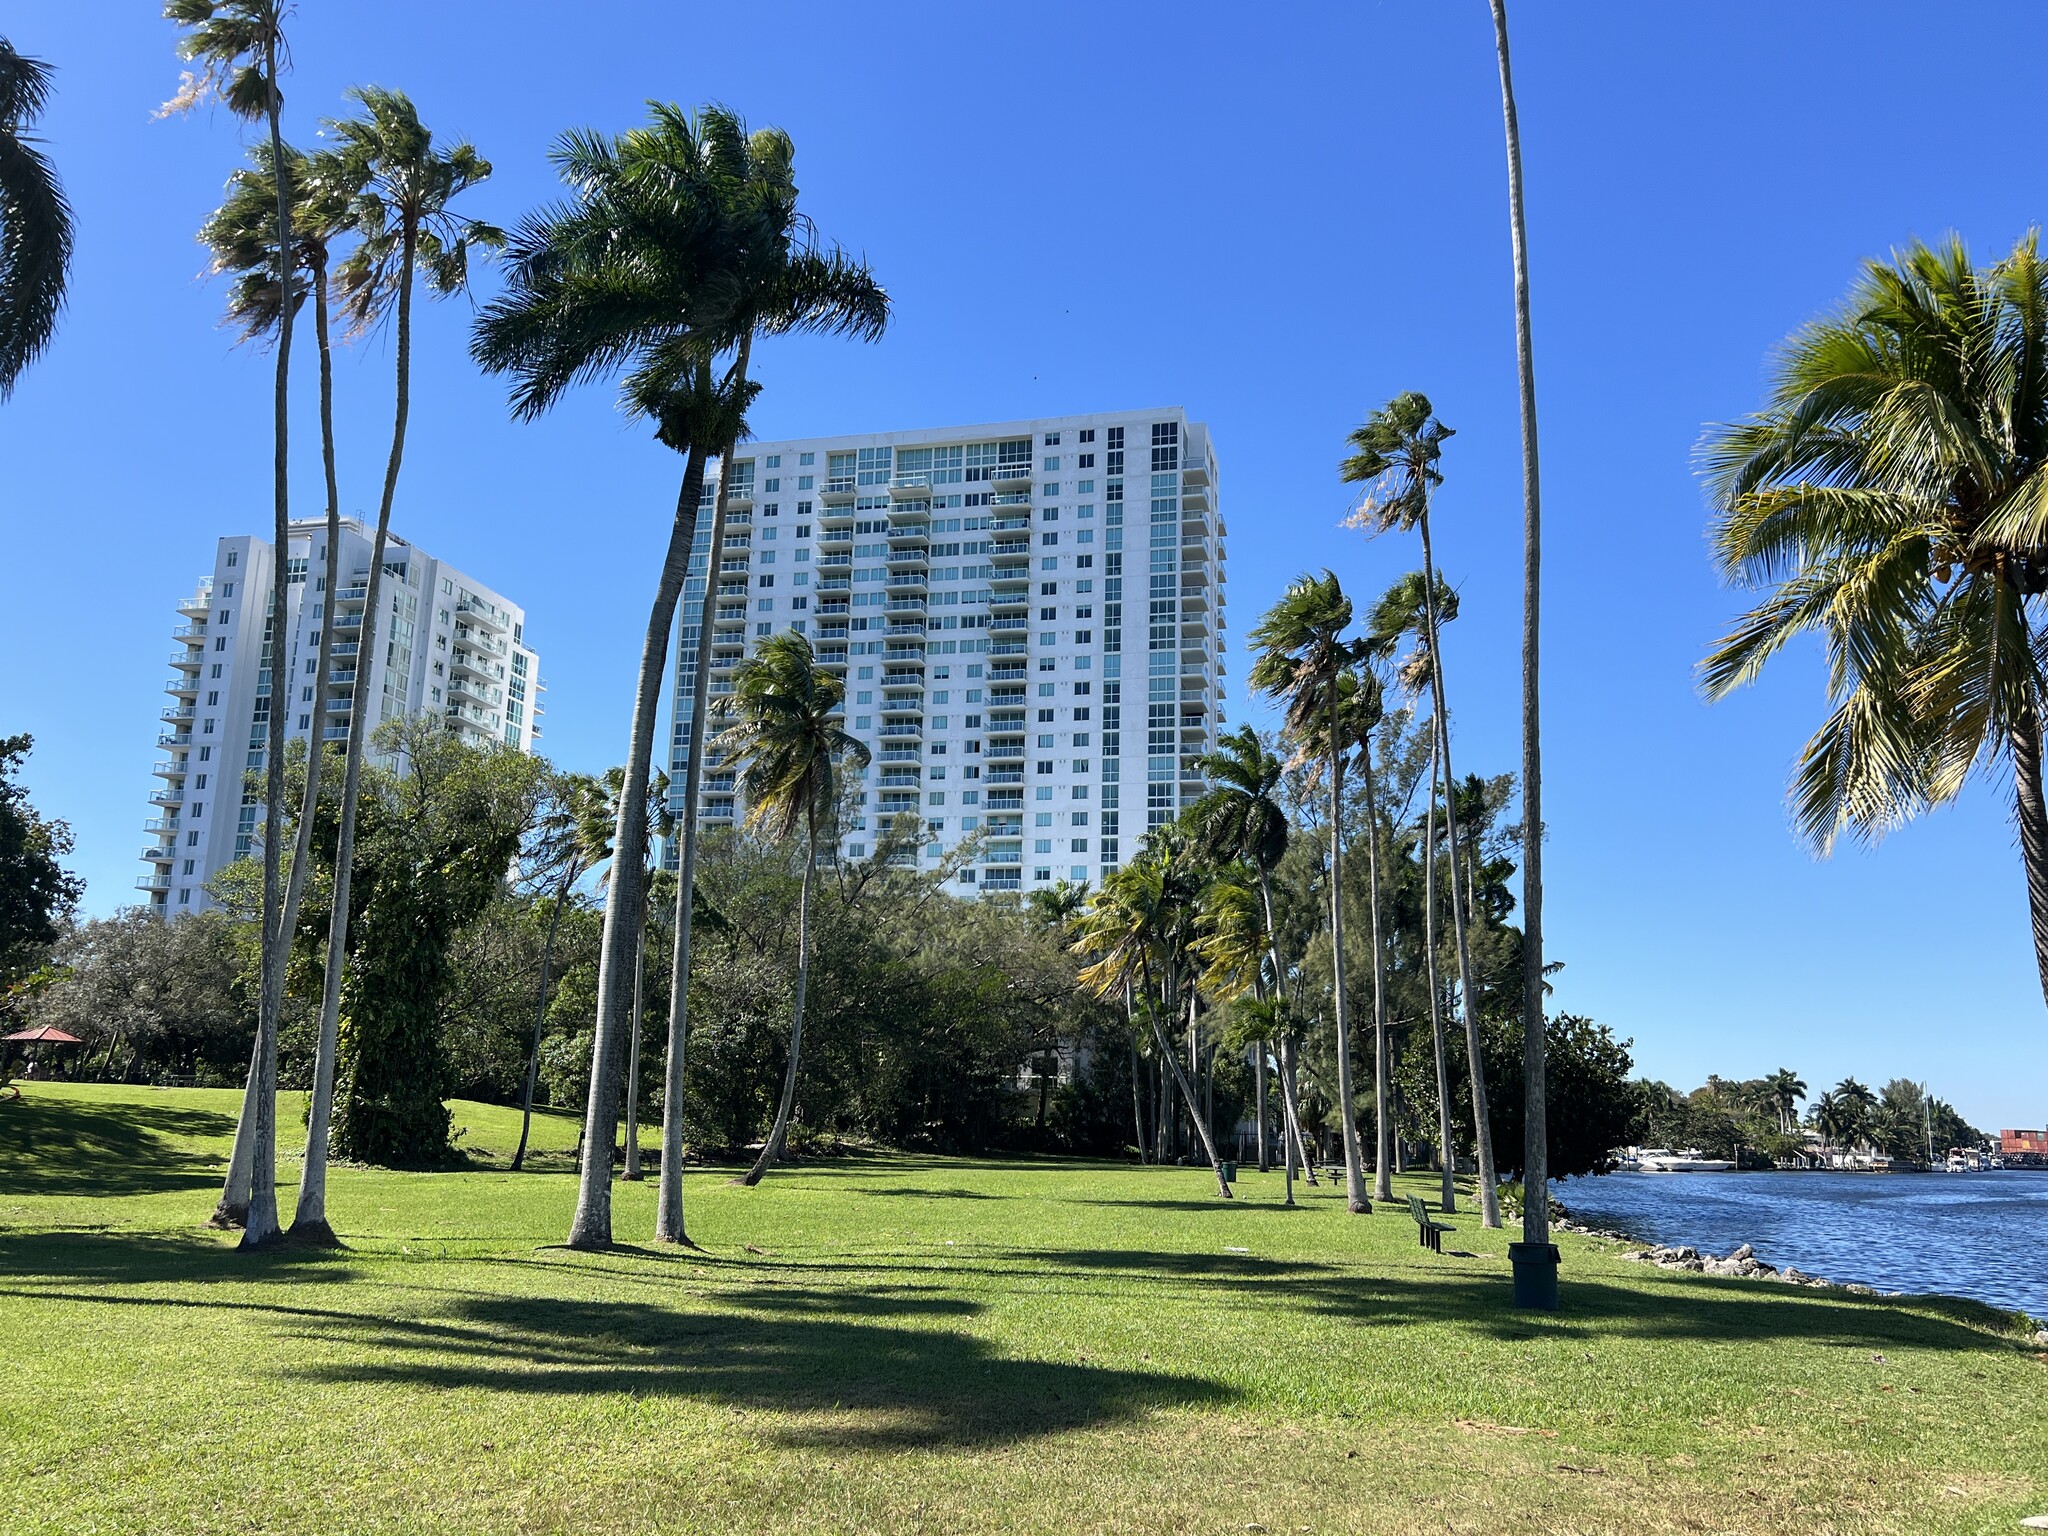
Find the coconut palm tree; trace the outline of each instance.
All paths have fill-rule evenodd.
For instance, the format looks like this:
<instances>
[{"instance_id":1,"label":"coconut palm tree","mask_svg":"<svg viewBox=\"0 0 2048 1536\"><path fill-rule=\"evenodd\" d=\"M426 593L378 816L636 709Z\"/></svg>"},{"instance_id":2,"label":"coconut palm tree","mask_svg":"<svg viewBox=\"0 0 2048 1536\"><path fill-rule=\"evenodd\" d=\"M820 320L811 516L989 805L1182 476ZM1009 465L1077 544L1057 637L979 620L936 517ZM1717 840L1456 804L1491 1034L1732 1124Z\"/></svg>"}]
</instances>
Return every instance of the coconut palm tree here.
<instances>
[{"instance_id":1,"label":"coconut palm tree","mask_svg":"<svg viewBox=\"0 0 2048 1536\"><path fill-rule=\"evenodd\" d=\"M360 335L395 316L395 406L392 435L373 538L343 767L343 791L335 863L334 886L304 1170L291 1232L295 1240L332 1242L324 1204L342 980L346 965L355 829L371 705L371 688L388 532L406 441L410 404L413 293L417 279L439 298L466 291L472 250L492 251L505 243L495 226L452 213L453 200L490 177L492 166L466 141L439 148L407 96L381 87L355 87L347 95L362 108L361 116L326 123L342 181L351 189L347 208L357 243L336 270L336 290L351 329Z\"/></svg>"},{"instance_id":2,"label":"coconut palm tree","mask_svg":"<svg viewBox=\"0 0 2048 1536\"><path fill-rule=\"evenodd\" d=\"M1249 639L1257 655L1248 679L1253 690L1283 699L1287 728L1304 760L1318 761L1326 775L1330 826L1329 883L1339 1095L1345 1145L1348 1206L1355 1214L1371 1210L1364 1185L1351 1076L1351 1049L1342 917L1342 777L1348 746L1344 733L1340 680L1364 654L1359 644L1343 637L1353 618L1352 604L1334 574L1326 570L1321 577L1299 577L1252 631Z\"/></svg>"},{"instance_id":3,"label":"coconut palm tree","mask_svg":"<svg viewBox=\"0 0 2048 1536\"><path fill-rule=\"evenodd\" d=\"M535 833L539 852L537 863L552 873L554 887L550 916L542 953L534 1027L522 1092L522 1130L510 1167L515 1172L522 1170L529 1139L533 1104L548 1007L553 952L564 907L577 881L601 855L600 849L609 843L592 839L593 806L602 801L603 789L598 780L585 774L557 773L553 777L546 811ZM607 840L611 826L606 821L601 828Z\"/></svg>"},{"instance_id":4,"label":"coconut palm tree","mask_svg":"<svg viewBox=\"0 0 2048 1536\"><path fill-rule=\"evenodd\" d=\"M730 414L729 431L719 434L702 418L662 424L664 441L687 452L680 493L643 643L621 817L638 817L644 804L667 648L694 538L708 457L730 453L751 395L747 355L754 335L809 330L874 339L887 323L888 299L862 263L816 243L796 204L792 143L779 129L750 134L735 113L713 106L692 117L672 105L655 107L649 125L612 139L584 132L562 138L553 155L573 199L526 220L514 243L508 292L479 316L471 353L487 371L512 373L514 414L529 419L543 413L576 381L625 373L627 407L638 414L698 379L700 367L726 351L734 355L720 382ZM629 983L627 925L637 897L622 880L608 899L586 1140L610 1136L616 1123L620 1053ZM611 1242L609 1172L586 1163L569 1241L580 1248ZM680 1121L665 1128L657 1235L681 1241ZM691 891L696 807L686 794L679 892ZM687 996L689 926L677 923L677 990ZM680 1069L684 1012L671 1017L671 1071ZM702 758L701 703L692 716L691 764ZM707 601L716 596L715 566L707 571ZM681 1093L671 1096L671 1115L680 1113Z\"/></svg>"},{"instance_id":5,"label":"coconut palm tree","mask_svg":"<svg viewBox=\"0 0 2048 1536\"><path fill-rule=\"evenodd\" d=\"M1447 789L1454 782L1441 648L1444 591L1434 561L1430 506L1432 491L1442 483L1441 446L1454 431L1436 417L1428 397L1412 390L1396 396L1348 436L1353 452L1340 463L1341 479L1370 487L1354 521L1377 532L1412 529L1419 534L1423 558L1419 609L1413 617L1427 656L1426 676L1433 716L1433 785L1443 788L1443 812L1450 867L1449 900L1467 1045L1483 1226L1501 1226L1474 986L1467 933L1468 917L1456 872L1463 863L1454 796Z\"/></svg>"},{"instance_id":6,"label":"coconut palm tree","mask_svg":"<svg viewBox=\"0 0 2048 1536\"><path fill-rule=\"evenodd\" d=\"M1542 924L1540 670L1540 476L1521 145L1513 85L1505 0L1489 0L1502 94L1513 265L1524 504L1524 601L1522 647L1522 794L1523 800L1522 921L1525 1132L1523 1242L1517 1259L1517 1305L1555 1310L1555 1259L1549 1243L1548 1153Z\"/></svg>"},{"instance_id":7,"label":"coconut palm tree","mask_svg":"<svg viewBox=\"0 0 2048 1536\"><path fill-rule=\"evenodd\" d=\"M1790 1134L1797 1123L1799 1101L1807 1096L1808 1085L1790 1069L1779 1069L1766 1080L1766 1093L1776 1113L1781 1133Z\"/></svg>"},{"instance_id":8,"label":"coconut palm tree","mask_svg":"<svg viewBox=\"0 0 2048 1536\"><path fill-rule=\"evenodd\" d=\"M280 880L285 787L282 715L279 711L270 723L266 749L258 1023L252 1067L235 1154L214 1220L243 1226L243 1248L263 1247L282 1239L275 1199L275 1104L278 1032L288 935L281 928L283 904ZM159 115L188 110L207 100L219 100L238 118L267 123L271 166L286 165L281 123L282 0L168 0L163 15L184 29L177 51L197 68L184 74L180 90ZM288 624L287 587L281 568L289 547L288 440L288 382L294 305L283 304L277 317L273 406L273 542L279 569L272 583L268 642L274 658L281 656ZM280 292L292 287L291 190L285 177L272 177L276 224L271 248Z\"/></svg>"},{"instance_id":9,"label":"coconut palm tree","mask_svg":"<svg viewBox=\"0 0 2048 1536\"><path fill-rule=\"evenodd\" d=\"M809 960L810 907L817 869L821 823L834 815L841 763L864 769L872 758L868 748L841 727L844 680L819 668L807 638L787 630L766 640L734 671L733 692L718 699L717 712L724 722L715 744L735 768L746 805L746 824L780 840L804 831L805 855L797 916L797 960L789 1050L779 1107L759 1157L739 1182L753 1186L782 1154L798 1083Z\"/></svg>"},{"instance_id":10,"label":"coconut palm tree","mask_svg":"<svg viewBox=\"0 0 2048 1536\"><path fill-rule=\"evenodd\" d=\"M64 301L73 244L72 213L53 165L39 147L41 140L27 131L47 108L54 70L47 63L21 55L7 39L0 37L0 403L8 399L21 374L50 345Z\"/></svg>"},{"instance_id":11,"label":"coconut palm tree","mask_svg":"<svg viewBox=\"0 0 2048 1536\"><path fill-rule=\"evenodd\" d=\"M2048 998L2048 805L2042 790L2042 724L2048 641L2048 309L2048 267L2031 232L1997 265L1979 270L1960 241L1912 246L1868 267L1843 308L1795 336L1778 357L1763 411L1711 432L1702 453L1716 513L1712 533L1716 561L1730 581L1768 591L1706 658L1702 680L1711 698L1747 682L1795 635L1818 632L1828 651L1830 715L1805 747L1791 796L1796 826L1824 854L1844 831L1869 839L1959 793L1973 772L2010 773L2038 972Z\"/></svg>"}]
</instances>

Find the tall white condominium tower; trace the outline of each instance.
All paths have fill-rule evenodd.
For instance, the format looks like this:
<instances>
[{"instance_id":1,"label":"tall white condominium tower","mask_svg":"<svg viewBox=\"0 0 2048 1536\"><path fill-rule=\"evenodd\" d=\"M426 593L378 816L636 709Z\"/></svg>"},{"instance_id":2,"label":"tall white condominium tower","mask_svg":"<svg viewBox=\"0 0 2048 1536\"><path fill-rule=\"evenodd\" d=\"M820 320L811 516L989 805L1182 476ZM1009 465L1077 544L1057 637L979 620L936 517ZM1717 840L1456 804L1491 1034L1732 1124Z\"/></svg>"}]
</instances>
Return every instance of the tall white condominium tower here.
<instances>
[{"instance_id":1,"label":"tall white condominium tower","mask_svg":"<svg viewBox=\"0 0 2048 1536\"><path fill-rule=\"evenodd\" d=\"M341 548L328 560L325 518L295 521L287 554L288 630L282 692L274 691L269 623L276 558L271 542L246 535L219 540L213 572L181 603L158 747L145 873L136 883L157 909L175 912L210 906L204 884L223 867L253 851L263 817L262 795L249 787L251 773L263 769L276 715L283 715L283 737L347 741L367 595L373 533L353 518L342 521ZM524 610L450 566L392 534L387 543L369 695L374 711L366 730L394 717L431 711L474 742L499 741L530 751L541 732L538 657L524 642ZM324 698L316 698L318 644L323 621L334 628L333 673Z\"/></svg>"},{"instance_id":2,"label":"tall white condominium tower","mask_svg":"<svg viewBox=\"0 0 2048 1536\"><path fill-rule=\"evenodd\" d=\"M980 853L957 874L956 892L1029 890L1059 879L1097 881L1135 851L1137 840L1206 790L1196 761L1213 747L1221 716L1224 538L1207 429L1177 408L757 444L734 458L709 664L714 702L750 646L783 628L806 634L825 665L845 675L847 726L874 754L840 851L860 858L900 812L924 819L923 867L934 867L962 838L979 833ZM701 526L678 628L671 785L680 811L708 550L708 517ZM738 812L733 770L708 756L702 798L706 826L730 824Z\"/></svg>"}]
</instances>

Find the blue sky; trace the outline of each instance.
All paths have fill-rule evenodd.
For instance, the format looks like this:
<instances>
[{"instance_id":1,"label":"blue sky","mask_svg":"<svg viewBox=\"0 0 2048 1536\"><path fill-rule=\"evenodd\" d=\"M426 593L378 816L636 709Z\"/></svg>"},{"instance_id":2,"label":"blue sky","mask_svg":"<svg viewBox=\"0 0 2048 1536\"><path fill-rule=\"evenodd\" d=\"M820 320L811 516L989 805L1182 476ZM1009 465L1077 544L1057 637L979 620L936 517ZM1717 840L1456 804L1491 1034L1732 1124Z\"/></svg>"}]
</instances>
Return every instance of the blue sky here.
<instances>
[{"instance_id":1,"label":"blue sky","mask_svg":"<svg viewBox=\"0 0 2048 1536\"><path fill-rule=\"evenodd\" d=\"M1446 653L1462 768L1496 773L1516 762L1519 493L1504 170L1490 29L1481 0L1286 7L667 5L303 0L294 24L287 135L307 142L352 82L406 89L438 133L471 137L497 169L469 206L504 223L554 191L544 152L564 127L625 128L649 98L722 102L793 133L806 204L826 234L867 255L895 298L897 321L882 344L776 342L758 356L764 438L1177 403L1209 422L1221 461L1233 641L1299 569L1327 564L1364 595L1414 564L1414 548L1343 532L1334 464L1347 427L1394 391L1422 388L1457 430L1438 507L1440 559L1464 598ZM1842 1076L1923 1078L1981 1125L2040 1124L2048 1111L2043 1025L2004 785L1991 784L1878 848L1815 862L1786 829L1784 777L1823 706L1815 657L1791 655L1759 689L1711 709L1693 691L1692 666L1738 604L1708 570L1691 454L1704 424L1754 407L1770 347L1842 295L1863 259L1955 229L1989 260L2043 215L2042 170L1995 130L2035 94L2048 13L2032 3L1970 5L1967 25L1929 26L1924 6L1522 4L1516 42L1530 203L1546 509L1547 927L1559 1002L1633 1036L1641 1069L1682 1084L1794 1066L1817 1088ZM0 730L36 733L28 779L39 805L73 824L95 914L131 899L173 602L208 565L215 536L268 527L268 362L231 345L192 235L242 151L226 116L150 121L178 81L171 30L146 2L11 6L8 35L62 70L45 130L79 214L79 261L61 340L0 414L0 521L10 558ZM421 314L410 442L394 527L526 604L549 684L546 747L563 764L595 769L622 756L634 656L679 465L591 388L539 425L517 426L463 353L468 307L458 300ZM390 410L390 347L359 342L338 366L344 510L373 514ZM297 508L320 505L308 350L295 456ZM1231 714L1245 718L1242 653L1233 646Z\"/></svg>"}]
</instances>

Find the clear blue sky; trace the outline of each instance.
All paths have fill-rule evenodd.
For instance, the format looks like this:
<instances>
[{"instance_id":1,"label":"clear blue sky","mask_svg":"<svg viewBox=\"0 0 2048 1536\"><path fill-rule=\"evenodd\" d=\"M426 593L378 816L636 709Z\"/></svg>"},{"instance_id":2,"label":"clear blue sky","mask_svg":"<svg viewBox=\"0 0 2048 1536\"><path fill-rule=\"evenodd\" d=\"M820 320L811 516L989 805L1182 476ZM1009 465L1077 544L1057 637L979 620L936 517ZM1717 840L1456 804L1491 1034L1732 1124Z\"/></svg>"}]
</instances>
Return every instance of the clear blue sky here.
<instances>
[{"instance_id":1,"label":"clear blue sky","mask_svg":"<svg viewBox=\"0 0 2048 1536\"><path fill-rule=\"evenodd\" d=\"M1178 402L1211 424L1223 470L1233 640L1299 568L1328 564L1363 594L1412 565L1413 549L1344 532L1333 467L1346 428L1396 390L1422 388L1458 430L1438 511L1440 558L1465 598L1447 658L1463 768L1499 772L1516 762L1519 487L1503 160L1490 29L1482 0L1269 7L666 5L301 0L287 134L304 142L356 81L406 89L438 132L471 136L498 171L469 206L504 223L554 191L544 151L563 127L625 128L648 98L722 102L794 134L806 203L824 232L870 257L899 316L882 344L774 343L760 357L759 433L775 437ZM2043 1024L2004 789L1990 785L1878 849L1815 863L1786 830L1784 777L1823 706L1814 657L1789 657L1760 689L1710 710L1695 696L1691 667L1737 605L1707 569L1691 454L1703 424L1753 407L1771 346L1845 292L1861 260L1953 228L1990 259L2045 212L2039 156L2010 143L2038 89L2048 13L2034 3L1975 4L1938 26L1923 6L1520 4L1516 42L1529 187L1546 492L1548 928L1559 1002L1634 1036L1640 1068L1683 1085L1792 1065L1817 1088L1842 1076L1923 1078L1980 1124L2041 1124L2048 1111ZM231 119L150 120L178 81L172 34L150 3L40 4L10 8L12 40L61 68L47 132L79 214L79 261L60 343L0 414L0 518L8 549L0 728L39 738L27 778L41 806L72 821L95 914L131 899L173 602L208 565L215 536L269 526L268 362L230 346L192 234L241 153ZM398 530L525 603L549 684L546 747L563 764L595 769L622 757L633 659L678 466L591 389L539 425L517 426L464 357L465 304L424 313ZM390 347L374 338L339 363L344 509L372 514L388 426ZM309 352L297 428L297 512L320 505ZM1242 653L1232 648L1232 713L1244 718Z\"/></svg>"}]
</instances>

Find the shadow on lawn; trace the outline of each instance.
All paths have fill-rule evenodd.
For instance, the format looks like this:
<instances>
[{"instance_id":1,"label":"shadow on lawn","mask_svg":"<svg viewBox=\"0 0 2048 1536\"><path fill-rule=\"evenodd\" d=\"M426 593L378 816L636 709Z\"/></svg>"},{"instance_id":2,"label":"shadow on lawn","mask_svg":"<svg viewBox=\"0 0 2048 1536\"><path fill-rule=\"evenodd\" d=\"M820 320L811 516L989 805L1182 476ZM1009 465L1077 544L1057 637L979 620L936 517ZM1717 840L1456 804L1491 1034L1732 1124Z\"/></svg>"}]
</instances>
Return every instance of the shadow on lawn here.
<instances>
[{"instance_id":1,"label":"shadow on lawn","mask_svg":"<svg viewBox=\"0 0 2048 1536\"><path fill-rule=\"evenodd\" d=\"M154 1285L189 1282L289 1280L293 1285L345 1282L359 1273L344 1254L332 1249L283 1246L252 1254L238 1252L233 1234L194 1231L189 1233L72 1230L0 1233L0 1280L53 1278L116 1285Z\"/></svg>"},{"instance_id":2,"label":"shadow on lawn","mask_svg":"<svg viewBox=\"0 0 2048 1536\"><path fill-rule=\"evenodd\" d=\"M235 1128L233 1115L174 1103L97 1104L85 1101L31 1097L0 1107L0 1194L80 1196L137 1195L203 1187L220 1179L220 1161L211 1154L174 1145L170 1138L230 1138Z\"/></svg>"}]
</instances>

